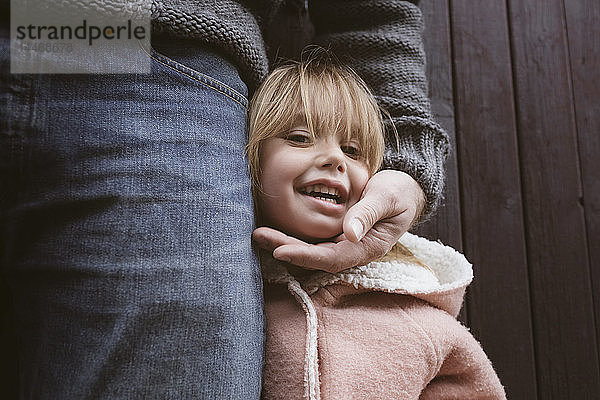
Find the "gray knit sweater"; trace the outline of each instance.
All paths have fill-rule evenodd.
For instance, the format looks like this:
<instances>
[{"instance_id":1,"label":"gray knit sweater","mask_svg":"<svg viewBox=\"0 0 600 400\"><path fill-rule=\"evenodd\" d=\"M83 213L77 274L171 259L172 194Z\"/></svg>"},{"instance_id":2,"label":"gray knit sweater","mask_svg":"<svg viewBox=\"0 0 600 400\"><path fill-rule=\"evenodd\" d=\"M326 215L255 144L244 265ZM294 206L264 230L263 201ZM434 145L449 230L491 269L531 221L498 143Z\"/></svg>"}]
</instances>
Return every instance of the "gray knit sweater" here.
<instances>
[{"instance_id":1,"label":"gray knit sweater","mask_svg":"<svg viewBox=\"0 0 600 400\"><path fill-rule=\"evenodd\" d=\"M371 88L381 106L389 112L400 137L398 149L395 140L388 140L384 160L384 168L402 170L409 174L422 186L427 198L424 217L429 216L436 208L442 197L444 178L443 164L449 149L448 135L432 118L428 99L425 72L425 56L422 41L423 24L420 11L414 2L390 0L310 0L310 14L317 33L314 42L332 50L360 75ZM194 39L221 49L237 66L251 93L258 85L269 71L266 48L262 33L285 0L158 0L153 3L153 22L157 28L178 36Z\"/></svg>"}]
</instances>

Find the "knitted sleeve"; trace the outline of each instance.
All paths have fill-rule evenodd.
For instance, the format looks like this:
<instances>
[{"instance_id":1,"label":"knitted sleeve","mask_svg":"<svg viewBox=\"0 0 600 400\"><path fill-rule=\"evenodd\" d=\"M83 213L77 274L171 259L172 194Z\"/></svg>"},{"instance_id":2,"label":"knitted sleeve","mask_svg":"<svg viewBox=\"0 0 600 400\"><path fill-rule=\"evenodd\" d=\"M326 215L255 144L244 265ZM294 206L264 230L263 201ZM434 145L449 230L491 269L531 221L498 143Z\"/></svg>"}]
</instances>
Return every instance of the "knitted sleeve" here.
<instances>
[{"instance_id":1,"label":"knitted sleeve","mask_svg":"<svg viewBox=\"0 0 600 400\"><path fill-rule=\"evenodd\" d=\"M310 4L310 12L316 32L316 43L331 50L362 77L372 90L380 106L390 114L392 120L386 122L386 145L383 168L400 170L410 174L420 185L426 194L426 205L421 219L425 219L435 211L442 197L445 177L444 165L449 149L449 140L447 134L432 118L428 97L425 70L425 57L422 39L423 22L419 8L413 2L389 0L312 0ZM393 124L398 134L398 141L395 140Z\"/></svg>"}]
</instances>

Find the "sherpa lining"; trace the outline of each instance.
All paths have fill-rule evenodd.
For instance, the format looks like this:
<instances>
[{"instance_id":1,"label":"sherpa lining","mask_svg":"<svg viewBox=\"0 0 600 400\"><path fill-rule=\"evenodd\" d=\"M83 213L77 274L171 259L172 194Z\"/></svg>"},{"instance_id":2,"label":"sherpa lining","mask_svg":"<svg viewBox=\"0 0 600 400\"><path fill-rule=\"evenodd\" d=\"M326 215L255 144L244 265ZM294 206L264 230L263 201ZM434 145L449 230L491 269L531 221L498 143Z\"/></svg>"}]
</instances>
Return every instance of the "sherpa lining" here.
<instances>
[{"instance_id":1,"label":"sherpa lining","mask_svg":"<svg viewBox=\"0 0 600 400\"><path fill-rule=\"evenodd\" d=\"M320 272L315 273L302 283L289 273L285 265L270 258L262 262L263 278L270 283L286 284L289 291L298 301L306 314L307 328L304 372L305 398L312 400L320 400L320 389L318 363L317 330L318 323L314 306L310 296L323 287L338 283L350 284L356 288L361 288L400 294L413 295L453 314L458 313L456 297L462 299L463 291L473 278L472 266L461 253L439 242L434 242L406 232L398 242L412 252L418 262L410 261L410 257L395 258L389 255L403 253L399 251L392 251L380 259L363 266L354 267L335 274ZM419 261L427 265L429 269L419 264Z\"/></svg>"},{"instance_id":2,"label":"sherpa lining","mask_svg":"<svg viewBox=\"0 0 600 400\"><path fill-rule=\"evenodd\" d=\"M330 285L338 283L346 283L358 288L368 289L393 293L413 295L424 295L436 293L442 293L467 286L473 279L472 266L463 255L452 248L439 242L434 242L406 232L398 242L411 251L416 258L428 266L433 272L414 262L394 259L387 256L363 266L358 266L333 274L322 272L318 272L310 276L302 285L308 294L313 294L321 288Z\"/></svg>"}]
</instances>

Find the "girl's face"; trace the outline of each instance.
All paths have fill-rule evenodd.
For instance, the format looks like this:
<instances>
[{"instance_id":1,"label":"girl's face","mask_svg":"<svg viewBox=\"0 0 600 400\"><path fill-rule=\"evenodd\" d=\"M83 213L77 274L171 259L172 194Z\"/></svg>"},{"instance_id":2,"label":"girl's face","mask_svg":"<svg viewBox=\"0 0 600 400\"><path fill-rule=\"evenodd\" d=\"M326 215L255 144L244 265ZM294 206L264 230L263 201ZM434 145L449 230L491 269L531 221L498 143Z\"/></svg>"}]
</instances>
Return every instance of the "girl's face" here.
<instances>
[{"instance_id":1,"label":"girl's face","mask_svg":"<svg viewBox=\"0 0 600 400\"><path fill-rule=\"evenodd\" d=\"M258 194L258 204L263 223L306 241L315 242L334 237L342 233L343 219L348 209L358 201L369 178L369 171L367 165L359 156L358 140L347 140L342 134L320 135L313 139L306 126L298 126L293 129L278 136L267 139L262 144L260 152L260 161L262 190Z\"/></svg>"}]
</instances>

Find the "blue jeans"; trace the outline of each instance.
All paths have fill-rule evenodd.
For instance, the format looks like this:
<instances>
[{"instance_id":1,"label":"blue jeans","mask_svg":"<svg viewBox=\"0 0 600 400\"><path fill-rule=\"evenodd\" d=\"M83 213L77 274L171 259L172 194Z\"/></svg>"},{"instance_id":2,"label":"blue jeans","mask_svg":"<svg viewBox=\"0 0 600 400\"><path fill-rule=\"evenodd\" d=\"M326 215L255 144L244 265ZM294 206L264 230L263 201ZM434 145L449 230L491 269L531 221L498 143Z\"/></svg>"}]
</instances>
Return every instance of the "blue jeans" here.
<instances>
[{"instance_id":1,"label":"blue jeans","mask_svg":"<svg viewBox=\"0 0 600 400\"><path fill-rule=\"evenodd\" d=\"M11 75L8 71L8 40L3 36L0 49L0 190L1 268L12 297L18 346L19 394L22 398L57 399L95 398L252 399L260 396L264 333L261 274L249 241L253 225L253 210L247 164L245 159L247 91L234 66L216 54L182 41L169 40L150 51L153 73L146 75Z\"/></svg>"}]
</instances>

